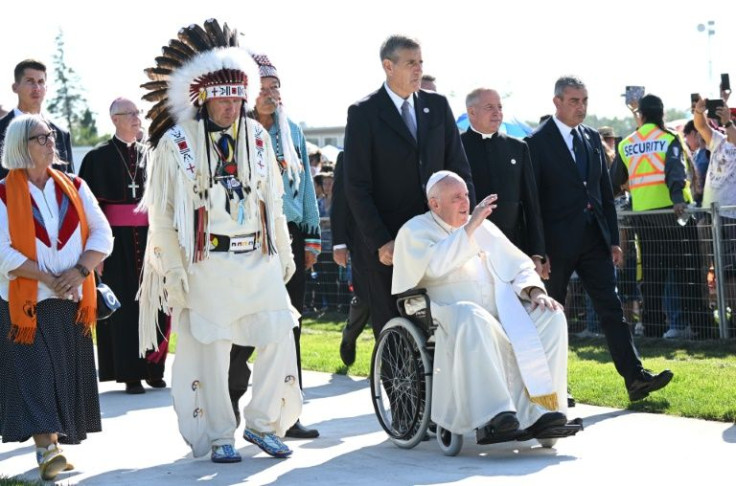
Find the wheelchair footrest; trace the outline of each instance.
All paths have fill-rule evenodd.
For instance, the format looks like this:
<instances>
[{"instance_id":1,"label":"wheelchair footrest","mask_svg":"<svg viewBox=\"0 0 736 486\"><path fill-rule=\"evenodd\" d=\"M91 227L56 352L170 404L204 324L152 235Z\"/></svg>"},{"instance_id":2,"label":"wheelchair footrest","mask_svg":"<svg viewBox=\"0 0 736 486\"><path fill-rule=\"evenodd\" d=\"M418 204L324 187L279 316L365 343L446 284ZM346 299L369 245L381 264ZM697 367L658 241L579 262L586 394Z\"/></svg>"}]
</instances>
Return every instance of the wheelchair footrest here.
<instances>
[{"instance_id":1,"label":"wheelchair footrest","mask_svg":"<svg viewBox=\"0 0 736 486\"><path fill-rule=\"evenodd\" d=\"M535 434L525 433L516 440L523 441L534 439L544 439L561 438L573 436L584 429L582 418L576 418L563 425L548 427Z\"/></svg>"},{"instance_id":2,"label":"wheelchair footrest","mask_svg":"<svg viewBox=\"0 0 736 486\"><path fill-rule=\"evenodd\" d=\"M576 418L563 425L560 425L548 427L536 433L533 433L528 430L523 431L521 435L516 440L521 441L525 441L533 439L541 439L562 438L572 436L583 430L584 430L582 418Z\"/></svg>"}]
</instances>

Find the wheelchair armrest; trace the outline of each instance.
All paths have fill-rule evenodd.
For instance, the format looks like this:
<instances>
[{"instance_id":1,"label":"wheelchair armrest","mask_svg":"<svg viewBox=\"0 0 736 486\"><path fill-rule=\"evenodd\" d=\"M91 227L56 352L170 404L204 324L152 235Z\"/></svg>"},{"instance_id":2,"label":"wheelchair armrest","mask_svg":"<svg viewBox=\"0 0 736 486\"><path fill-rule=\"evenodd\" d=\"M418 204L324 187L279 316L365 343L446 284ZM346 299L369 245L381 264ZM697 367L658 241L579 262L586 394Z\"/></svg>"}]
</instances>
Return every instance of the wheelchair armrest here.
<instances>
[{"instance_id":1,"label":"wheelchair armrest","mask_svg":"<svg viewBox=\"0 0 736 486\"><path fill-rule=\"evenodd\" d=\"M429 296L428 296L425 288L415 288L397 295L397 306L401 316L416 322L424 328L425 332L428 332L434 328L431 313Z\"/></svg>"}]
</instances>

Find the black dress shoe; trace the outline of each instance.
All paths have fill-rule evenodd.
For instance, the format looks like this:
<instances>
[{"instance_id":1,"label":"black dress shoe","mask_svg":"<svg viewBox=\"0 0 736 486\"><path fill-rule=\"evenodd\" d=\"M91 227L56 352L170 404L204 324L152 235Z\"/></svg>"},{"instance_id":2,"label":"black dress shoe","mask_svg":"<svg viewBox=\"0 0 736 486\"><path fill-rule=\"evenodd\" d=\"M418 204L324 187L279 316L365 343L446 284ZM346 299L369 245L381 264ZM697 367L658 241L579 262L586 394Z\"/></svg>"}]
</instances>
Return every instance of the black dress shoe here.
<instances>
[{"instance_id":1,"label":"black dress shoe","mask_svg":"<svg viewBox=\"0 0 736 486\"><path fill-rule=\"evenodd\" d=\"M166 382L162 379L160 378L156 378L158 379L147 379L146 382L150 387L155 388L164 388L167 386Z\"/></svg>"},{"instance_id":2,"label":"black dress shoe","mask_svg":"<svg viewBox=\"0 0 736 486\"><path fill-rule=\"evenodd\" d=\"M145 390L142 385L140 381L129 381L131 382L126 382L126 387L125 392L128 394L141 394L145 393Z\"/></svg>"},{"instance_id":3,"label":"black dress shoe","mask_svg":"<svg viewBox=\"0 0 736 486\"><path fill-rule=\"evenodd\" d=\"M576 401L574 397L568 392L567 396L567 400L568 408L572 408L576 406Z\"/></svg>"},{"instance_id":4,"label":"black dress shoe","mask_svg":"<svg viewBox=\"0 0 736 486\"><path fill-rule=\"evenodd\" d=\"M549 412L542 415L536 422L526 429L526 434L533 438L537 437L546 430L550 428L563 426L567 424L567 418L562 412Z\"/></svg>"},{"instance_id":5,"label":"black dress shoe","mask_svg":"<svg viewBox=\"0 0 736 486\"><path fill-rule=\"evenodd\" d=\"M519 427L519 422L515 412L506 411L498 414L485 425L476 429L476 440L478 444L489 444L516 440L520 432Z\"/></svg>"},{"instance_id":6,"label":"black dress shoe","mask_svg":"<svg viewBox=\"0 0 736 486\"><path fill-rule=\"evenodd\" d=\"M351 343L343 339L340 345L340 356L342 361L347 367L351 366L355 362L356 354L356 349L355 342Z\"/></svg>"},{"instance_id":7,"label":"black dress shoe","mask_svg":"<svg viewBox=\"0 0 736 486\"><path fill-rule=\"evenodd\" d=\"M671 371L667 369L656 375L644 369L638 379L636 379L627 384L627 390L630 401L637 401L646 398L650 393L665 387L672 379L674 375Z\"/></svg>"},{"instance_id":8,"label":"black dress shoe","mask_svg":"<svg viewBox=\"0 0 736 486\"><path fill-rule=\"evenodd\" d=\"M305 428L298 420L293 426L286 431L285 436L290 438L307 439L311 439L319 437L319 433L318 430Z\"/></svg>"}]
</instances>

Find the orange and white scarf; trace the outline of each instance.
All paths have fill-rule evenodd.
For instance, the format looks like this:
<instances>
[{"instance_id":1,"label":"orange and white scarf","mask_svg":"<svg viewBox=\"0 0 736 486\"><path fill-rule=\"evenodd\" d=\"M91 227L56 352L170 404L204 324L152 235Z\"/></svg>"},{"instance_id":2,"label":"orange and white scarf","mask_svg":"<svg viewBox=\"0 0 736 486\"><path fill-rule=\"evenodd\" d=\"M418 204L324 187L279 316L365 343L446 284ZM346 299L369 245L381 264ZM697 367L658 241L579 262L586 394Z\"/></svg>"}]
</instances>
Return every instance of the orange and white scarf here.
<instances>
[{"instance_id":1,"label":"orange and white scarf","mask_svg":"<svg viewBox=\"0 0 736 486\"><path fill-rule=\"evenodd\" d=\"M37 261L36 248L37 229L35 226L32 208L32 200L28 186L27 176L25 170L11 170L6 177L5 183L9 233L12 247L32 261ZM36 309L38 292L38 280L19 277L9 281L9 303L11 323L10 337L15 343L30 344L34 342L37 323ZM77 189L71 179L59 171L49 168L48 173L70 202L78 218L83 249L89 235L89 229L82 202ZM90 333L96 322L96 291L94 275L90 274L83 282L82 291L82 298L79 304L75 322L85 327L85 333Z\"/></svg>"}]
</instances>

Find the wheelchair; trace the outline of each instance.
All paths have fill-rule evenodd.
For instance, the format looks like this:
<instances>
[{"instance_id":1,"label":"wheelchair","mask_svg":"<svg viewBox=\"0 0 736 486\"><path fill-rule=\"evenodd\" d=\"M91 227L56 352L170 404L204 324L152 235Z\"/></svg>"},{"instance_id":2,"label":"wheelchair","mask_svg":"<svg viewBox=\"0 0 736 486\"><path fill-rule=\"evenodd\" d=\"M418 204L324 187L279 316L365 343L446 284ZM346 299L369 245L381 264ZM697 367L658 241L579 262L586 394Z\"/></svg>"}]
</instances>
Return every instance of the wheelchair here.
<instances>
[{"instance_id":1,"label":"wheelchair","mask_svg":"<svg viewBox=\"0 0 736 486\"><path fill-rule=\"evenodd\" d=\"M391 441L398 447L408 449L415 447L427 437L429 431L434 431L439 447L446 456L456 456L463 447L463 435L453 433L431 422L432 381L433 377L434 335L437 325L432 319L429 297L424 289L413 289L398 296L397 301L400 316L390 320L379 335L372 354L370 381L372 403L379 422ZM535 438L544 448L552 448L560 438L574 435L583 428L581 419L574 419L565 425L546 430L545 436ZM515 440L521 441L528 440L536 437L522 435Z\"/></svg>"}]
</instances>

